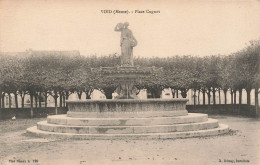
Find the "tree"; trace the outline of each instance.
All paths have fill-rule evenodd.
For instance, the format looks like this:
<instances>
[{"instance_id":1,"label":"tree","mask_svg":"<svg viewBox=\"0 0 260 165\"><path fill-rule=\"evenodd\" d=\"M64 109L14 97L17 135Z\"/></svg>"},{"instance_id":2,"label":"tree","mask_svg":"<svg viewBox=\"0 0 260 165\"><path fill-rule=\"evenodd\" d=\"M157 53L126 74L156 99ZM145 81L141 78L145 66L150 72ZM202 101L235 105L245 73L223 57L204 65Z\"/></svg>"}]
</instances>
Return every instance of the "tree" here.
<instances>
[{"instance_id":1,"label":"tree","mask_svg":"<svg viewBox=\"0 0 260 165\"><path fill-rule=\"evenodd\" d=\"M18 104L17 95L18 95L17 91L22 89L24 86L23 87L24 78L23 80L24 73L23 60L20 56L14 55L2 55L1 58L1 72L0 70L1 78L1 82L0 87L1 91L1 95L7 93L9 97L9 108L11 108L11 94L13 93L15 97L15 104L16 108L18 108ZM2 102L3 104L4 106L4 102Z\"/></svg>"},{"instance_id":2,"label":"tree","mask_svg":"<svg viewBox=\"0 0 260 165\"><path fill-rule=\"evenodd\" d=\"M227 93L228 89L232 86L232 74L231 70L233 69L231 63L233 63L233 56L227 56L222 58L220 63L219 64L218 68L220 69L219 76L219 80L220 86L224 93L224 103L227 104Z\"/></svg>"},{"instance_id":3,"label":"tree","mask_svg":"<svg viewBox=\"0 0 260 165\"><path fill-rule=\"evenodd\" d=\"M253 67L253 71L254 75L252 75L253 77L253 86L255 90L255 103L256 115L258 118L260 114L259 109L259 107L258 96L260 92L259 90L260 82L260 39L253 41L250 42L250 46L249 46L247 51L249 52L255 61L256 62L254 66Z\"/></svg>"},{"instance_id":4,"label":"tree","mask_svg":"<svg viewBox=\"0 0 260 165\"><path fill-rule=\"evenodd\" d=\"M204 83L206 90L207 88L208 100L209 105L210 103L210 92L212 92L213 98L213 102L214 106L216 104L216 100L215 93L216 91L219 87L219 72L218 67L217 67L220 60L220 57L218 56L212 56L208 57L205 57L204 60L204 73L207 73L203 75L203 79L205 79L205 85Z\"/></svg>"},{"instance_id":5,"label":"tree","mask_svg":"<svg viewBox=\"0 0 260 165\"><path fill-rule=\"evenodd\" d=\"M153 99L154 98L160 98L161 96L162 91L165 87L164 79L165 77L164 72L163 74L162 70L155 70L148 74L141 77L135 82L135 86L137 89L139 91L143 89L147 89L147 92L151 93Z\"/></svg>"}]
</instances>

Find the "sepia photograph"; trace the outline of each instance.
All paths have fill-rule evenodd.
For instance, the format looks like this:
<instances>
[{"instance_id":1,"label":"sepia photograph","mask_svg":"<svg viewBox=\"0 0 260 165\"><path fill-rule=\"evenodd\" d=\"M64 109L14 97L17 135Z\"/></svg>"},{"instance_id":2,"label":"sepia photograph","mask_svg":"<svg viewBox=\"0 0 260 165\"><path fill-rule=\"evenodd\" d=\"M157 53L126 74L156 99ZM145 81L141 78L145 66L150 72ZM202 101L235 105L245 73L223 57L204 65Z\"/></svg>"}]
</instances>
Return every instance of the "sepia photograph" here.
<instances>
[{"instance_id":1,"label":"sepia photograph","mask_svg":"<svg viewBox=\"0 0 260 165\"><path fill-rule=\"evenodd\" d=\"M108 165L113 164L132 165L224 165L233 164L260 165L260 108L259 104L260 82L260 0L150 0L127 0L123 1L109 0L0 0L0 165Z\"/></svg>"}]
</instances>

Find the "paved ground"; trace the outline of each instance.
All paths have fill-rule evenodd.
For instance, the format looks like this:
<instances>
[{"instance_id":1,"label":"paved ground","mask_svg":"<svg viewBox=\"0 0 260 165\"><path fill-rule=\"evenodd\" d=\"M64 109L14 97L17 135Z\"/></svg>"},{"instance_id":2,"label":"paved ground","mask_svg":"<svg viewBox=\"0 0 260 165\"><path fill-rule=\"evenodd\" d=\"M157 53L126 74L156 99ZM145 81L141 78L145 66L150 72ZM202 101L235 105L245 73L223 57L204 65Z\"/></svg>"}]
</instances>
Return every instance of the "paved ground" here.
<instances>
[{"instance_id":1,"label":"paved ground","mask_svg":"<svg viewBox=\"0 0 260 165\"><path fill-rule=\"evenodd\" d=\"M29 136L25 134L25 129L36 124L38 122L47 119L19 119L14 121L10 120L0 121L0 163L9 165L24 164L28 164L32 165L41 164L69 165L76 164L124 164L182 164L186 165L191 164L205 165L212 164L260 164L260 119L254 119L250 118L212 115L211 118L218 119L221 123L228 124L232 130L229 134L219 136L200 138L195 138L171 140L121 140L117 141L111 140L96 140L92 141L88 140L75 141L71 140L66 141L62 140L44 139Z\"/></svg>"}]
</instances>

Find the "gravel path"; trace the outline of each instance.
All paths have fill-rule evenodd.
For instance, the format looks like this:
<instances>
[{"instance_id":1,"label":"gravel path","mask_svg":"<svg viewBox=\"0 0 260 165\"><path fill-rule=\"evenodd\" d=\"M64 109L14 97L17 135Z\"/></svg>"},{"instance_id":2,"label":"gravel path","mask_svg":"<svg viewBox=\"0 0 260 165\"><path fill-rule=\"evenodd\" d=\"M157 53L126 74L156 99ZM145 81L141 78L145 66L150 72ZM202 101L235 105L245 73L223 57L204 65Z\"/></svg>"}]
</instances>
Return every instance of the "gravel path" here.
<instances>
[{"instance_id":1,"label":"gravel path","mask_svg":"<svg viewBox=\"0 0 260 165\"><path fill-rule=\"evenodd\" d=\"M21 119L13 121L0 121L0 163L9 165L20 164L60 164L64 165L85 164L169 164L182 164L186 165L191 164L205 165L210 164L252 164L256 165L260 164L260 119L254 119L250 118L212 115L208 117L218 119L221 123L230 125L231 131L229 134L211 137L168 140L111 140L65 140L45 139L29 136L25 134L25 129L36 124L38 122L47 119Z\"/></svg>"}]
</instances>

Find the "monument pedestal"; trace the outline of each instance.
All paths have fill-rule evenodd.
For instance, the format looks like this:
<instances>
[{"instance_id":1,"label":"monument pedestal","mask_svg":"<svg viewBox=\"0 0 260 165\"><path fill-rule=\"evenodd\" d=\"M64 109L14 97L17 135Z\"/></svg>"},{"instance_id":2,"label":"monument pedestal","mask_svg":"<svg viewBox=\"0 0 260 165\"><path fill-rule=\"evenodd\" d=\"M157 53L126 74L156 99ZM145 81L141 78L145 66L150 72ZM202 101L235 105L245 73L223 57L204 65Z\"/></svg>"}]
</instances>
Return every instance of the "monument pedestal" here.
<instances>
[{"instance_id":1,"label":"monument pedestal","mask_svg":"<svg viewBox=\"0 0 260 165\"><path fill-rule=\"evenodd\" d=\"M124 80L120 80L122 81L119 81L119 85L120 84L118 88L117 87L116 92L118 93L118 97L117 95L116 99L138 99L137 94L136 96L136 92L133 81Z\"/></svg>"},{"instance_id":2,"label":"monument pedestal","mask_svg":"<svg viewBox=\"0 0 260 165\"><path fill-rule=\"evenodd\" d=\"M116 91L118 94L119 95L115 98L118 99L138 99L138 97L136 95L136 90L134 86L136 82L142 79L146 78L150 75L156 73L158 73L162 71L162 68L150 67L129 66L121 66L119 67L102 67L98 69L93 69L101 73L102 75L110 77L115 79L119 84L118 89L117 87Z\"/></svg>"}]
</instances>

